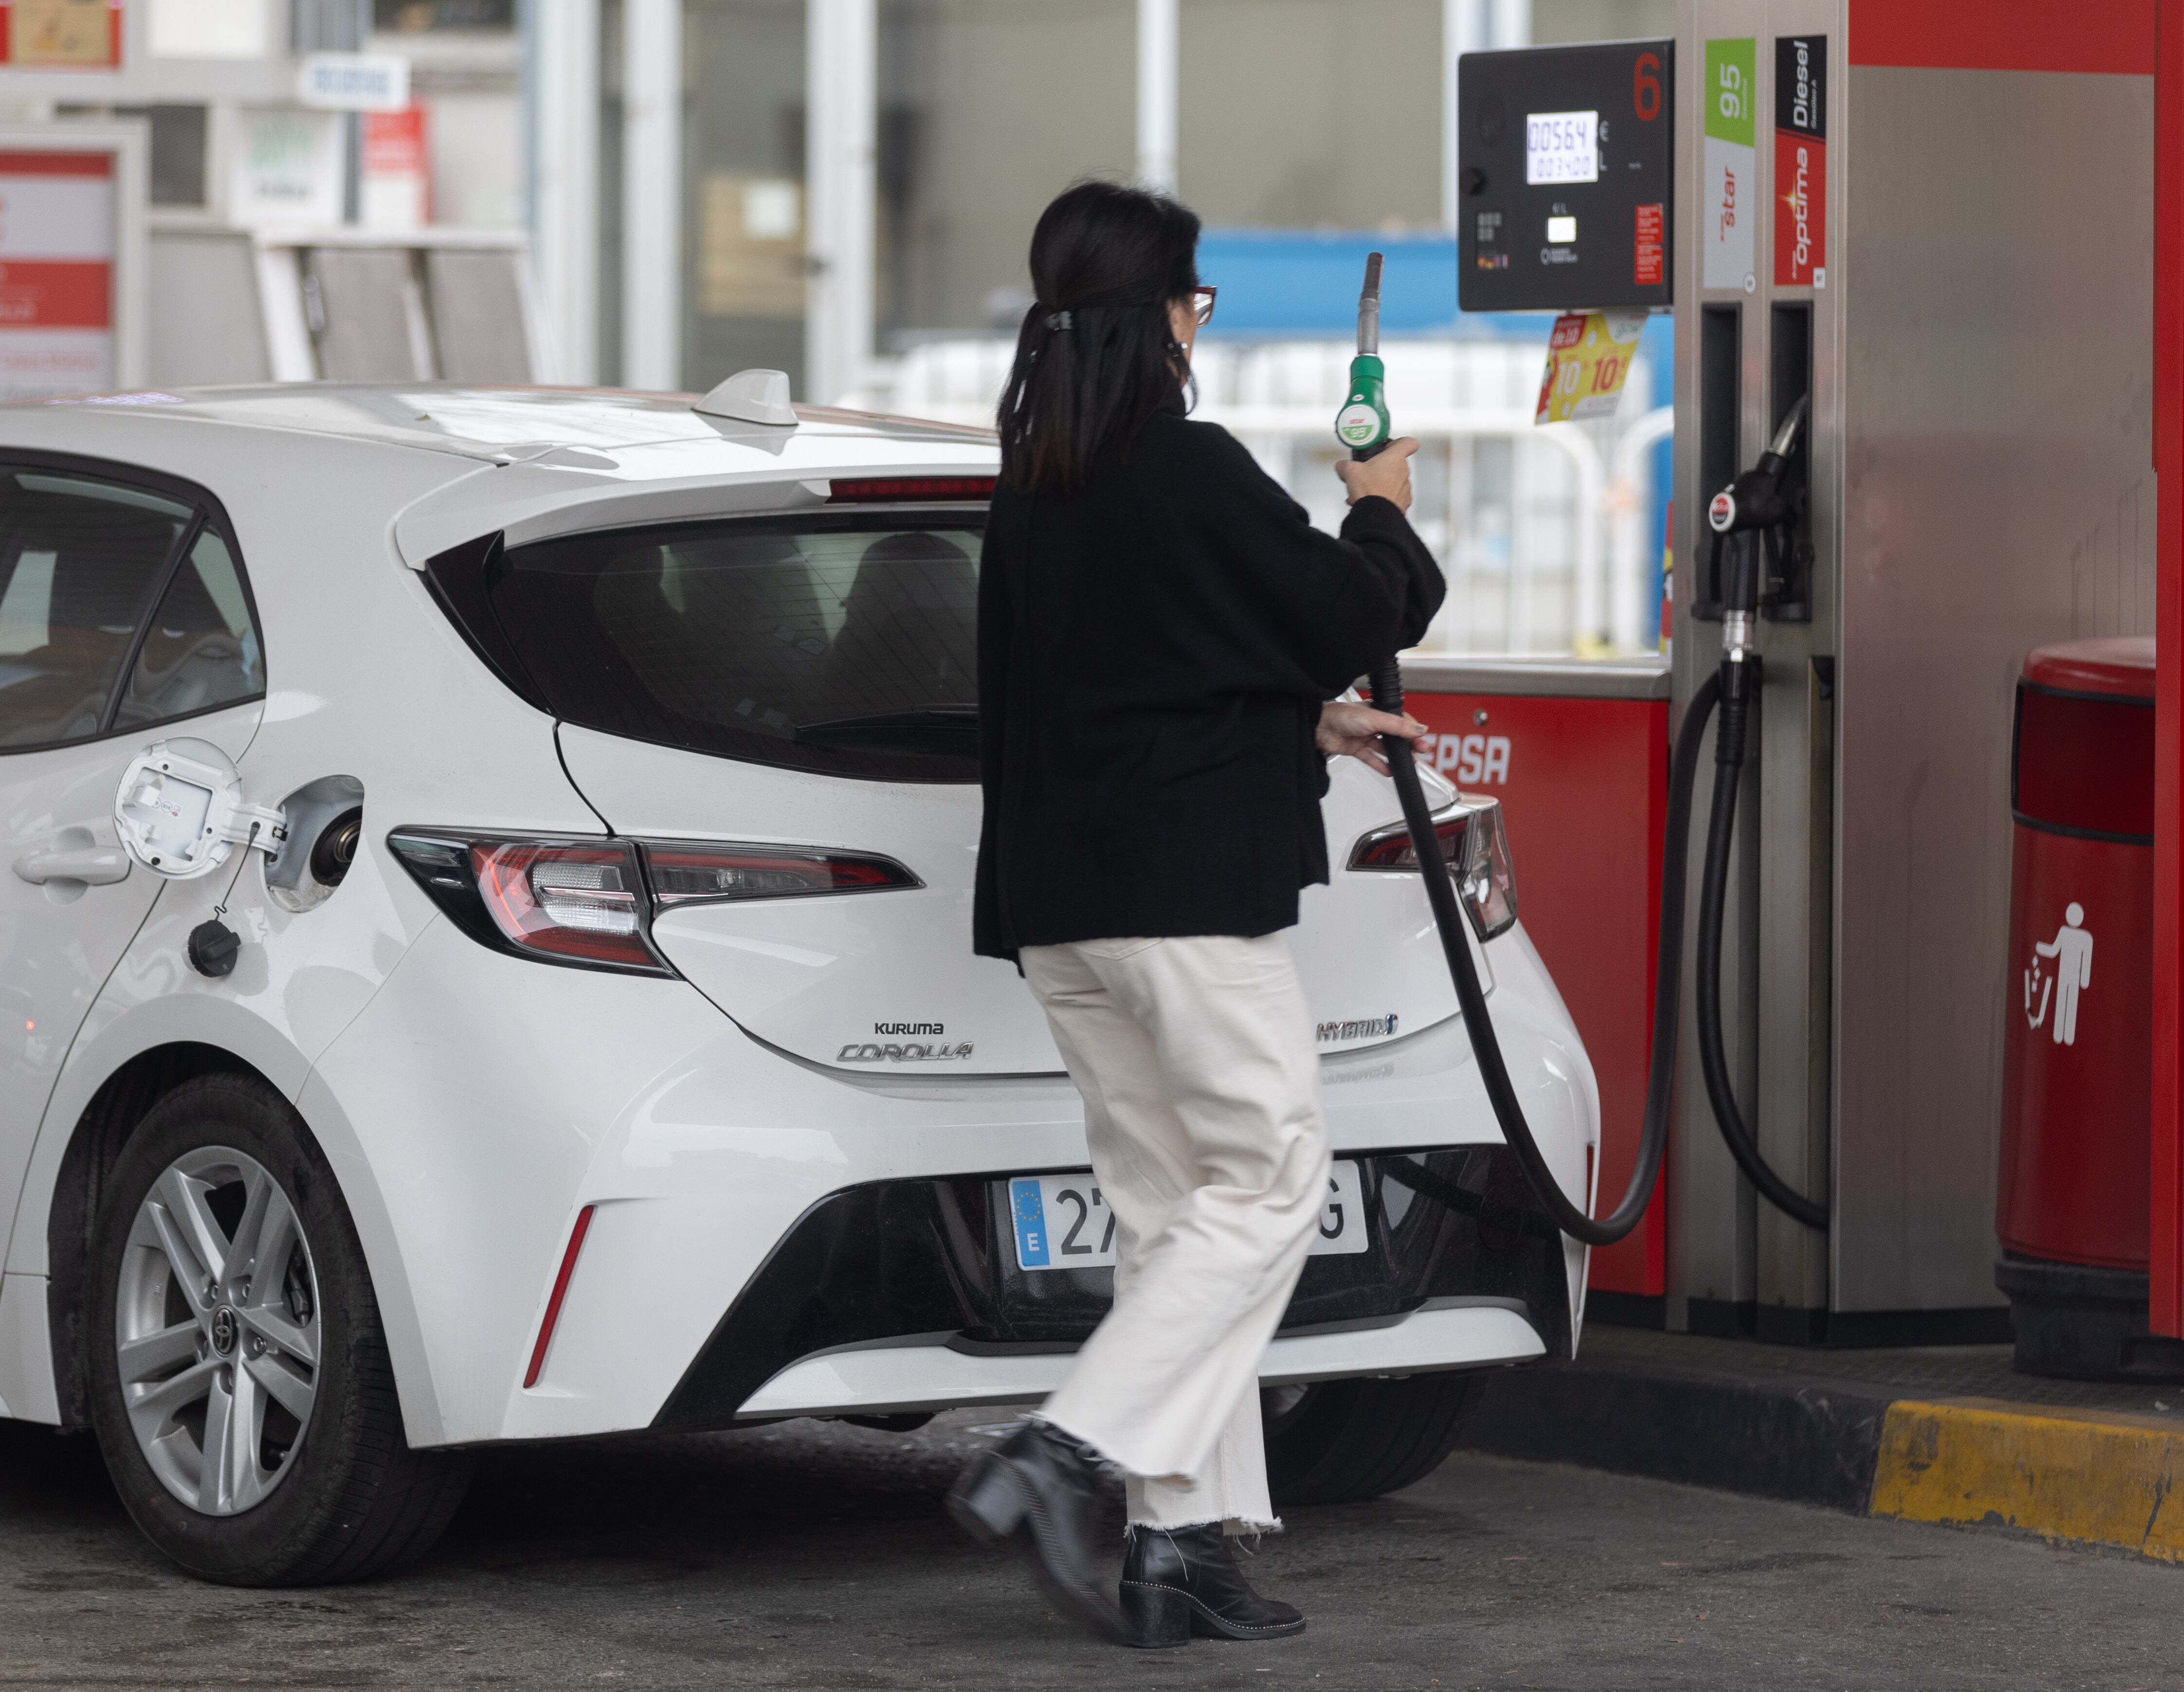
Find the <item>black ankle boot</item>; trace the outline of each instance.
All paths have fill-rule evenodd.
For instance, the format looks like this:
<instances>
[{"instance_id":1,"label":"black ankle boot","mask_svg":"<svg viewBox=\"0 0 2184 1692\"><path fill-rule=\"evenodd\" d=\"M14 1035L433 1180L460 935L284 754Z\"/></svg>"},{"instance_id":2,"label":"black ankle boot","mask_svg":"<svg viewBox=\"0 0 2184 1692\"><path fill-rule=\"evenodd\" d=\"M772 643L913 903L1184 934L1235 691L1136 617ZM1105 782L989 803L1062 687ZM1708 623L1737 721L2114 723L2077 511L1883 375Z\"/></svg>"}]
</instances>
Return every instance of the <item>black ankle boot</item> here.
<instances>
[{"instance_id":1,"label":"black ankle boot","mask_svg":"<svg viewBox=\"0 0 2184 1692\"><path fill-rule=\"evenodd\" d=\"M1220 1523L1171 1530L1131 1525L1120 1592L1123 1617L1132 1630L1132 1644L1147 1647L1184 1644L1191 1634L1242 1640L1287 1637L1305 1630L1301 1614L1290 1605L1258 1596L1238 1566Z\"/></svg>"},{"instance_id":2,"label":"black ankle boot","mask_svg":"<svg viewBox=\"0 0 2184 1692\"><path fill-rule=\"evenodd\" d=\"M1009 1437L997 1450L980 1455L962 1471L948 1497L948 1510L960 1526L984 1544L1019 1534L1032 1555L1034 1576L1057 1612L1097 1639L1127 1644L1124 1623L1096 1566L1100 1508L1097 1469L1079 1444L1045 1424L1031 1421Z\"/></svg>"}]
</instances>

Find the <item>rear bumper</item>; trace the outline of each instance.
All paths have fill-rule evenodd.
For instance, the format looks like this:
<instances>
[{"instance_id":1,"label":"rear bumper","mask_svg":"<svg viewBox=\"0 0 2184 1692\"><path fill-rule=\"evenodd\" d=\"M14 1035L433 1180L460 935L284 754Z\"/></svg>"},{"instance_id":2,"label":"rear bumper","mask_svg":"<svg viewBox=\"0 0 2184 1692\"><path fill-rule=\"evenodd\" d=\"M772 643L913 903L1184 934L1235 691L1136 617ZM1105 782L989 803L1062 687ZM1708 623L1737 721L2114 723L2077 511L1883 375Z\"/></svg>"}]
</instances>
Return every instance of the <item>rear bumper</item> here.
<instances>
[{"instance_id":1,"label":"rear bumper","mask_svg":"<svg viewBox=\"0 0 2184 1692\"><path fill-rule=\"evenodd\" d=\"M655 1428L711 1427L744 1419L822 1411L926 1409L1037 1398L1050 1389L1112 1302L1111 1269L1024 1272L1016 1263L1003 1175L874 1182L832 1193L804 1214L737 1298L653 1422ZM1474 1146L1359 1155L1368 1248L1360 1254L1309 1258L1261 1372L1269 1383L1477 1366L1571 1354L1571 1325L1562 1239L1506 1148Z\"/></svg>"},{"instance_id":2,"label":"rear bumper","mask_svg":"<svg viewBox=\"0 0 2184 1692\"><path fill-rule=\"evenodd\" d=\"M738 1421L828 1414L875 1415L1037 1401L1058 1388L1072 1360L1067 1352L1046 1351L979 1355L963 1351L955 1336L927 1336L916 1343L852 1347L806 1358L782 1371L744 1402ZM1435 1299L1411 1314L1358 1328L1278 1337L1269 1347L1259 1372L1262 1386L1272 1386L1387 1374L1413 1374L1496 1366L1537 1360L1547 1354L1540 1336L1513 1299Z\"/></svg>"},{"instance_id":3,"label":"rear bumper","mask_svg":"<svg viewBox=\"0 0 2184 1692\"><path fill-rule=\"evenodd\" d=\"M1082 1101L1063 1075L983 1079L850 1075L789 1058L747 1036L690 986L552 969L489 952L444 924L433 924L316 1064L297 1103L332 1161L365 1245L413 1444L436 1446L729 1423L781 1371L843 1344L929 1351L989 1345L1073 1348L1104 1312L1108 1288L1050 1271L1035 1290L1010 1285L985 1206L996 1177L1085 1167ZM1320 1064L1329 1138L1336 1158L1485 1157L1468 1190L1513 1214L1530 1201L1503 1148L1458 1019ZM1290 1326L1391 1322L1445 1297L1516 1298L1542 1353L1562 1354L1583 1289L1583 1252L1524 1221L1522 1273L1495 1265L1490 1212L1457 1219L1430 1272L1397 1265L1369 1289L1340 1278L1368 1255L1315 1259ZM1496 1023L1529 1115L1566 1191L1582 1192L1597 1109L1581 1045L1519 934L1496 941ZM1346 1372L1365 1374L1498 1360L1508 1348L1470 1340L1425 1358L1370 1352L1396 1331L1355 1327ZM593 1211L536 1384L524 1382L576 1221ZM994 1367L961 1371L966 1403L1003 1391ZM954 1230L947 1251L915 1243Z\"/></svg>"}]
</instances>

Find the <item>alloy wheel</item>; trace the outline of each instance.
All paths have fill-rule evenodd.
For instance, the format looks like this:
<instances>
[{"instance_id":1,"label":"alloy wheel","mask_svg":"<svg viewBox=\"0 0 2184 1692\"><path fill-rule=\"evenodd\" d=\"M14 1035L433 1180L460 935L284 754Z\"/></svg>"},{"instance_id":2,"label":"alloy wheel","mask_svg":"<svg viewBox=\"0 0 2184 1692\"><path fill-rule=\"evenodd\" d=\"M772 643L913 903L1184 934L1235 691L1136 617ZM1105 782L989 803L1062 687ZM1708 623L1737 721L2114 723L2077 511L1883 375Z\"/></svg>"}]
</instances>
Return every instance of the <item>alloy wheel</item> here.
<instances>
[{"instance_id":1,"label":"alloy wheel","mask_svg":"<svg viewBox=\"0 0 2184 1692\"><path fill-rule=\"evenodd\" d=\"M208 1516L237 1516L261 1502L292 1468L311 1418L321 1353L320 1299L311 1248L292 1203L272 1174L250 1156L226 1147L201 1147L170 1164L142 1200L127 1240L117 1287L115 1340L122 1400L142 1455L167 1490L190 1509Z\"/></svg>"}]
</instances>

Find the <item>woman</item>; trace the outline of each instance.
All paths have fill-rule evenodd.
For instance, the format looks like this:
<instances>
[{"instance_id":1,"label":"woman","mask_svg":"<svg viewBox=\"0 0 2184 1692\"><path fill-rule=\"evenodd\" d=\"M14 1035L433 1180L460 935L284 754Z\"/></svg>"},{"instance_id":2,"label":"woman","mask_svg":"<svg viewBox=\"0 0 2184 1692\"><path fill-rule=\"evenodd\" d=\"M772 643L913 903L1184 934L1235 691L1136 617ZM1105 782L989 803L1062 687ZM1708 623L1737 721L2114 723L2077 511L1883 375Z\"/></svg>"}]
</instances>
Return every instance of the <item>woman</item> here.
<instances>
[{"instance_id":1,"label":"woman","mask_svg":"<svg viewBox=\"0 0 2184 1692\"><path fill-rule=\"evenodd\" d=\"M959 1522L987 1540L1021 1531L1055 1606L1096 1633L1136 1645L1182 1645L1193 1632L1256 1639L1301 1631L1298 1612L1253 1594L1230 1557L1226 1536L1278 1527L1268 1495L1256 1371L1307 1253L1329 1180L1313 1031L1283 931L1296 922L1300 887L1328 880L1324 755L1351 754L1384 771L1375 735L1425 733L1422 724L1333 701L1378 658L1419 639L1444 595L1439 568L1408 525L1410 439L1368 461L1339 465L1351 504L1340 540L1323 534L1225 430L1185 418L1190 354L1213 299L1195 271L1199 219L1169 198L1095 181L1065 192L1039 220L1029 258L1038 301L1027 316L1000 414L1002 464L981 561L978 632L984 818L973 912L977 952L1018 962L1084 1101L1089 1155L1116 1224L1115 1304L1039 1416L964 1471L949 1500ZM1093 1550L1100 1469L1124 1475L1130 1526L1119 1603L1109 1596Z\"/></svg>"}]
</instances>

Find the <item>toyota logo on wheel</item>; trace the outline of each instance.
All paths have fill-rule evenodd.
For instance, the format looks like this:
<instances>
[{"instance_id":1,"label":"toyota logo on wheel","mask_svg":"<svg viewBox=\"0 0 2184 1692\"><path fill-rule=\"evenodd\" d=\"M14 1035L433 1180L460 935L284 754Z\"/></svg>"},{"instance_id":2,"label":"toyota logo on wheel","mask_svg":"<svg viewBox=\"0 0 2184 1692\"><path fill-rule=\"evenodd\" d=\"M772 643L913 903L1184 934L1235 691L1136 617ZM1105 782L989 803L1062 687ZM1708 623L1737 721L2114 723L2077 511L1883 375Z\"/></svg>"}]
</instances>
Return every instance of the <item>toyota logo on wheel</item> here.
<instances>
[{"instance_id":1,"label":"toyota logo on wheel","mask_svg":"<svg viewBox=\"0 0 2184 1692\"><path fill-rule=\"evenodd\" d=\"M215 1312L212 1319L210 1332L211 1343L216 1353L224 1357L231 1354L236 1348L239 1330L238 1318L231 1306L221 1304Z\"/></svg>"}]
</instances>

